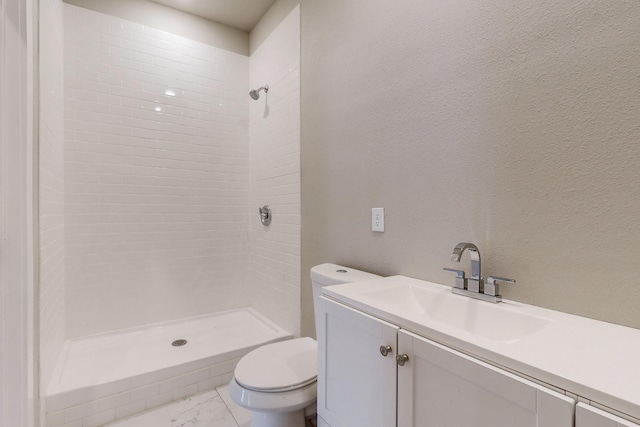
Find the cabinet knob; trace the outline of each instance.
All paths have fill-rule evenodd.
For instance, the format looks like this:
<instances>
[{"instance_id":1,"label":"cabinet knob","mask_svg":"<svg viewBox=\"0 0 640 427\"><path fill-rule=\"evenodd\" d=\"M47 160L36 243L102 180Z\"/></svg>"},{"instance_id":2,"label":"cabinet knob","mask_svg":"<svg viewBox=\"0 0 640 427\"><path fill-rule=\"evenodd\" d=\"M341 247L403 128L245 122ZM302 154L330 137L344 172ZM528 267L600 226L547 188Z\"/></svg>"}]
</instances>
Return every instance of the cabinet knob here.
<instances>
[{"instance_id":1,"label":"cabinet knob","mask_svg":"<svg viewBox=\"0 0 640 427\"><path fill-rule=\"evenodd\" d=\"M406 354L401 354L403 355L398 354L396 357L396 361L399 366L404 366L405 363L409 360L409 356Z\"/></svg>"},{"instance_id":2,"label":"cabinet knob","mask_svg":"<svg viewBox=\"0 0 640 427\"><path fill-rule=\"evenodd\" d=\"M380 346L379 350L382 356L386 357L391 351L392 353L392 347L388 345L386 346Z\"/></svg>"}]
</instances>

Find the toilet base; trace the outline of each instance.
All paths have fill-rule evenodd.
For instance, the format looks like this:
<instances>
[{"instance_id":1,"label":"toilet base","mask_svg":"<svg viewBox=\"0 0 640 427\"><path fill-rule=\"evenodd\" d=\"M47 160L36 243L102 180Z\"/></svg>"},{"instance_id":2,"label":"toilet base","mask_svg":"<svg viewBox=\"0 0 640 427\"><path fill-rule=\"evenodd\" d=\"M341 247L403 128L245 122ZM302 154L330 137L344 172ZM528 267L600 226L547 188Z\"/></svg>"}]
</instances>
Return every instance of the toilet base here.
<instances>
[{"instance_id":1,"label":"toilet base","mask_svg":"<svg viewBox=\"0 0 640 427\"><path fill-rule=\"evenodd\" d=\"M305 427L305 416L304 409L290 412L265 412L253 411L252 416L251 427Z\"/></svg>"}]
</instances>

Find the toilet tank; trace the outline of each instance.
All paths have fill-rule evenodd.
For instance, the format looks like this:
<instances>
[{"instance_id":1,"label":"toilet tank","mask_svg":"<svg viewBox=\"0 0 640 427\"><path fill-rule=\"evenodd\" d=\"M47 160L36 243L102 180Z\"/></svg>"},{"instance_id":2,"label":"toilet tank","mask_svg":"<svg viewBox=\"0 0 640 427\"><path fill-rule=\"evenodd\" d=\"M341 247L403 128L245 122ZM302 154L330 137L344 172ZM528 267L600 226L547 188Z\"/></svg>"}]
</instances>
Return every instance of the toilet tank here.
<instances>
[{"instance_id":1,"label":"toilet tank","mask_svg":"<svg viewBox=\"0 0 640 427\"><path fill-rule=\"evenodd\" d=\"M324 263L311 268L311 273L314 307L316 324L316 328L319 323L316 306L321 293L320 289L325 286L361 281L377 279L383 277L378 275L330 263Z\"/></svg>"}]
</instances>

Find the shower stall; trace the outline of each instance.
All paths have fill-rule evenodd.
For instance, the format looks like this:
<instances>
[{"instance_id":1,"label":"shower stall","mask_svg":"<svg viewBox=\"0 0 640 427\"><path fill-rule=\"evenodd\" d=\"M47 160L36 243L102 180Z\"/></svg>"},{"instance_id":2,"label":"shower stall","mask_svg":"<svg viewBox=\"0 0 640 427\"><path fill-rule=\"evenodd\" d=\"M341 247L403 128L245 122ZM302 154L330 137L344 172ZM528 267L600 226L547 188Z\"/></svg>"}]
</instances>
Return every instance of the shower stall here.
<instances>
[{"instance_id":1,"label":"shower stall","mask_svg":"<svg viewBox=\"0 0 640 427\"><path fill-rule=\"evenodd\" d=\"M46 424L53 427L101 416L101 423L144 410L228 380L234 361L248 350L263 343L299 335L300 309L299 6L289 13L251 55L231 51L116 16L52 0L42 0L40 74L42 97L40 160L41 284L41 392L46 403ZM166 339L167 365L151 370L152 344L133 354L127 352L128 343L147 342L143 332ZM107 347L119 348L112 356L124 355L117 374L110 376L108 364L99 365ZM255 208L269 205L272 211L271 225L264 226ZM74 421L65 416L70 408L102 408L81 410ZM235 347L227 345L244 336L254 338ZM184 336L197 329L201 333L191 340ZM186 339L185 346L171 346L172 341ZM182 360L175 354L196 354Z\"/></svg>"}]
</instances>

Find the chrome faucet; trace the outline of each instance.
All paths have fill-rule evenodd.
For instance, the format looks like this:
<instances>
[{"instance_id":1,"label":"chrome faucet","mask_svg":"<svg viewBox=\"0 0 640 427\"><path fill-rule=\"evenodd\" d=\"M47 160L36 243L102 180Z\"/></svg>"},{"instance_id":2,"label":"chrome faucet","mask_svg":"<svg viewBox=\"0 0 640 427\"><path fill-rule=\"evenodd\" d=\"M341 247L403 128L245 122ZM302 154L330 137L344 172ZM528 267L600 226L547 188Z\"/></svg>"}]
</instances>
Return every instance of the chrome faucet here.
<instances>
[{"instance_id":1,"label":"chrome faucet","mask_svg":"<svg viewBox=\"0 0 640 427\"><path fill-rule=\"evenodd\" d=\"M487 279L486 286L481 271L481 259L479 249L475 244L462 242L454 247L450 260L456 262L460 262L462 255L466 249L469 253L471 258L471 278L465 278L465 271L447 268L443 270L454 272L457 275L454 287L452 289L453 293L495 303L501 302L502 298L499 292L499 288L498 281L512 283L516 280L492 276Z\"/></svg>"},{"instance_id":2,"label":"chrome faucet","mask_svg":"<svg viewBox=\"0 0 640 427\"><path fill-rule=\"evenodd\" d=\"M472 292L483 292L483 288L484 282L481 273L481 259L479 250L475 244L462 242L455 246L451 255L451 261L460 262L463 252L467 250L471 258L471 277L467 281L467 289Z\"/></svg>"}]
</instances>

